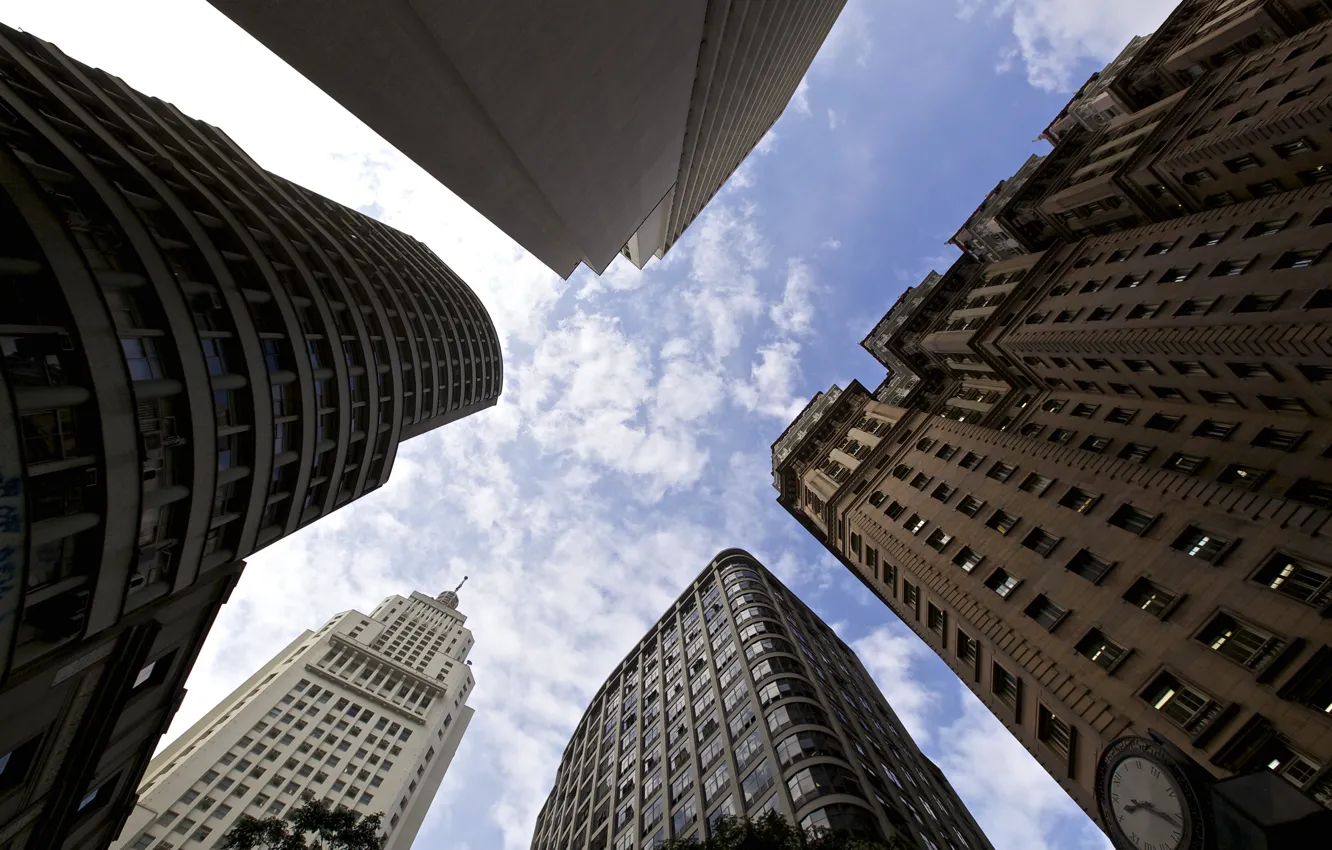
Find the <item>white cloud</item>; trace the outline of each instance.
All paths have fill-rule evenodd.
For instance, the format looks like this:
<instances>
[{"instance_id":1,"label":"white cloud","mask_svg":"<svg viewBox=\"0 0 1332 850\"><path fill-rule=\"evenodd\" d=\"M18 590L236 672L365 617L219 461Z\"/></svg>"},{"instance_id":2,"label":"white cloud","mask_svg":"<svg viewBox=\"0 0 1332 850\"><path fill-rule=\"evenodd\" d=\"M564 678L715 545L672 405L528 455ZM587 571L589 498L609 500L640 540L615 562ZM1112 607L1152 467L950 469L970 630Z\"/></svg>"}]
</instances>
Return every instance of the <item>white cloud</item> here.
<instances>
[{"instance_id":1,"label":"white cloud","mask_svg":"<svg viewBox=\"0 0 1332 850\"><path fill-rule=\"evenodd\" d=\"M799 83L789 103L789 108L794 109L795 113L802 117L809 117L812 113L808 95L809 84L807 77L803 77Z\"/></svg>"},{"instance_id":2,"label":"white cloud","mask_svg":"<svg viewBox=\"0 0 1332 850\"><path fill-rule=\"evenodd\" d=\"M826 250L834 251L838 250L843 246L840 240L830 237L822 242L820 247Z\"/></svg>"},{"instance_id":3,"label":"white cloud","mask_svg":"<svg viewBox=\"0 0 1332 850\"><path fill-rule=\"evenodd\" d=\"M816 71L830 73L846 67L848 63L861 68L867 67L875 48L873 37L873 19L869 11L872 0L849 0L841 12L819 52L812 66Z\"/></svg>"},{"instance_id":4,"label":"white cloud","mask_svg":"<svg viewBox=\"0 0 1332 850\"><path fill-rule=\"evenodd\" d=\"M827 109L827 116L828 126L830 131L836 131L841 122L841 118L838 112L832 109Z\"/></svg>"},{"instance_id":5,"label":"white cloud","mask_svg":"<svg viewBox=\"0 0 1332 850\"><path fill-rule=\"evenodd\" d=\"M803 409L808 400L796 394L795 387L800 371L799 359L800 345L788 340L781 340L762 346L757 353L757 360L752 364L749 379L736 381L731 390L737 403L747 410L788 422Z\"/></svg>"},{"instance_id":6,"label":"white cloud","mask_svg":"<svg viewBox=\"0 0 1332 850\"><path fill-rule=\"evenodd\" d=\"M805 334L810 330L814 315L814 305L812 299L816 289L812 270L806 262L794 260L789 263L782 300L770 308L769 315L772 322L779 331L793 335Z\"/></svg>"},{"instance_id":7,"label":"white cloud","mask_svg":"<svg viewBox=\"0 0 1332 850\"><path fill-rule=\"evenodd\" d=\"M936 704L938 699L921 680L917 668L933 654L917 637L903 628L893 629L884 626L855 641L851 645L914 740L922 746L932 740L935 724L927 717Z\"/></svg>"},{"instance_id":8,"label":"white cloud","mask_svg":"<svg viewBox=\"0 0 1332 850\"><path fill-rule=\"evenodd\" d=\"M682 294L685 308L699 334L705 338L712 354L717 357L727 356L740 344L743 331L763 310L763 300L760 295L758 273L767 266L768 246L760 234L754 209L715 201L691 226L689 233L689 286Z\"/></svg>"},{"instance_id":9,"label":"white cloud","mask_svg":"<svg viewBox=\"0 0 1332 850\"><path fill-rule=\"evenodd\" d=\"M1089 61L1104 63L1116 56L1134 35L1147 35L1154 30L1177 4L1177 0L983 0L956 0L959 18L974 20L982 10L988 9L994 19L1008 22L1017 46L1005 50L996 67L1001 72L1011 69L1019 58L1025 66L1028 80L1033 86L1050 91L1069 91L1083 82L1076 72Z\"/></svg>"}]
</instances>

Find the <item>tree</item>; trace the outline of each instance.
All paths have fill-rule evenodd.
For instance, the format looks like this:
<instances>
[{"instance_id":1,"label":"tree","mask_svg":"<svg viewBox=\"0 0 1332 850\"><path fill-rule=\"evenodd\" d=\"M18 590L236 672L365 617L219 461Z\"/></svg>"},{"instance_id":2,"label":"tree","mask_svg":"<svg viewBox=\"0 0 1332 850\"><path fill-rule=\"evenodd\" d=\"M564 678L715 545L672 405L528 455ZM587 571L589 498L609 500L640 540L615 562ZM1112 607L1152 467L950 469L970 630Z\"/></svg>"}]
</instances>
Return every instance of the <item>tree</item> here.
<instances>
[{"instance_id":1,"label":"tree","mask_svg":"<svg viewBox=\"0 0 1332 850\"><path fill-rule=\"evenodd\" d=\"M274 817L259 819L244 814L224 836L220 846L221 850L349 850L379 850L385 838L380 832L381 813L364 816L344 807L334 808L322 801L308 800L300 807L289 813L285 819Z\"/></svg>"},{"instance_id":2,"label":"tree","mask_svg":"<svg viewBox=\"0 0 1332 850\"><path fill-rule=\"evenodd\" d=\"M917 850L915 843L896 835L886 843L853 837L847 834L821 830L813 835L794 825L775 812L769 812L755 819L726 816L719 820L714 829L712 838L702 842L674 839L663 844L663 850Z\"/></svg>"}]
</instances>

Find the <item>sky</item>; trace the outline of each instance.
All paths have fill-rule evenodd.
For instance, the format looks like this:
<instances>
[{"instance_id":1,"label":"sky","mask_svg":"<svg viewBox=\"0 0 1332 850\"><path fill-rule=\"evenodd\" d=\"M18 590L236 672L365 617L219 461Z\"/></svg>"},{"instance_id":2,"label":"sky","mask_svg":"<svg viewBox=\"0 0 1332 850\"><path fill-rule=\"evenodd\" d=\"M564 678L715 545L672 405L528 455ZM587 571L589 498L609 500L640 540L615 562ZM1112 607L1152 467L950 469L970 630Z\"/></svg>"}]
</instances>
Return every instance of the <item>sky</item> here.
<instances>
[{"instance_id":1,"label":"sky","mask_svg":"<svg viewBox=\"0 0 1332 850\"><path fill-rule=\"evenodd\" d=\"M502 338L507 380L498 406L402 445L391 479L382 489L255 555L205 645L168 738L178 735L296 635L349 608L369 611L386 595L446 590L468 575L460 607L475 634L473 720L414 846L442 850L525 850L569 736L605 676L716 552L734 545L756 554L853 646L924 751L938 763L998 850L1105 850L1109 842L938 658L775 504L769 445L814 393L855 378L874 387L884 372L857 344L904 289L956 255L944 242L993 186L1045 145L1034 140L1076 87L1135 35L1151 32L1174 4L1165 0L851 0L782 118L668 255L640 272L620 258L599 278L584 268L564 282L203 0L0 0L0 17L224 130L268 169L419 238L466 280L486 304Z\"/></svg>"}]
</instances>

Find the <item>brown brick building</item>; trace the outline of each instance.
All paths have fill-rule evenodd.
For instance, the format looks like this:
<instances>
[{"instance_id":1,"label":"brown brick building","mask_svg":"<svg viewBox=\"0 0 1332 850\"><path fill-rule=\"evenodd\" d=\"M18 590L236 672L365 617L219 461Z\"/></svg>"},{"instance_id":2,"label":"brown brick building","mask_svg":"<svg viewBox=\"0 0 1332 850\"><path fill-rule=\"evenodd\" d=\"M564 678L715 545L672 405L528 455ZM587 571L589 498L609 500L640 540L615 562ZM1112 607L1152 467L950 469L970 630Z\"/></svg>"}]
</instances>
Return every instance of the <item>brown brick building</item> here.
<instances>
[{"instance_id":1,"label":"brown brick building","mask_svg":"<svg viewBox=\"0 0 1332 850\"><path fill-rule=\"evenodd\" d=\"M819 395L772 447L778 500L940 654L1092 817L1097 816L1092 790L1096 759L1105 744L1124 733L1162 732L1220 777L1267 766L1332 805L1332 459L1332 291L1326 273L1332 239L1332 124L1324 73L1332 64L1332 29L1323 4L1232 2L1186 3L1101 86L1121 112L1100 127L1064 123L1054 146L992 217L1029 252L995 261L979 249L932 282L927 294L906 294L862 343L890 372L873 393L856 382Z\"/></svg>"}]
</instances>

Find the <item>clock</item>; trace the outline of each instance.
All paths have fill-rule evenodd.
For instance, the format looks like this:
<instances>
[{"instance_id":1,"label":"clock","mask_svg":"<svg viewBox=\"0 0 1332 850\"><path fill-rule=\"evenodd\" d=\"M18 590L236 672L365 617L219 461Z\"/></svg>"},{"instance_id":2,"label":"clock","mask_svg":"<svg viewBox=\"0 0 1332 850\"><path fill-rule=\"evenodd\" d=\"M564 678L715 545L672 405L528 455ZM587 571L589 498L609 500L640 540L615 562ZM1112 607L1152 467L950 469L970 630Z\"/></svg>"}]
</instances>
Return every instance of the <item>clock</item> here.
<instances>
[{"instance_id":1,"label":"clock","mask_svg":"<svg viewBox=\"0 0 1332 850\"><path fill-rule=\"evenodd\" d=\"M1200 795L1196 789L1193 773L1156 741L1129 736L1113 742L1102 755L1097 768L1097 797L1102 821L1116 848L1120 850L1200 850L1204 845L1204 821Z\"/></svg>"}]
</instances>

